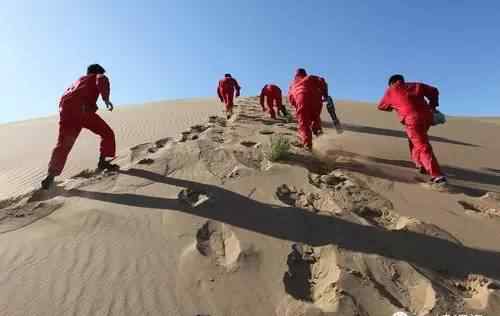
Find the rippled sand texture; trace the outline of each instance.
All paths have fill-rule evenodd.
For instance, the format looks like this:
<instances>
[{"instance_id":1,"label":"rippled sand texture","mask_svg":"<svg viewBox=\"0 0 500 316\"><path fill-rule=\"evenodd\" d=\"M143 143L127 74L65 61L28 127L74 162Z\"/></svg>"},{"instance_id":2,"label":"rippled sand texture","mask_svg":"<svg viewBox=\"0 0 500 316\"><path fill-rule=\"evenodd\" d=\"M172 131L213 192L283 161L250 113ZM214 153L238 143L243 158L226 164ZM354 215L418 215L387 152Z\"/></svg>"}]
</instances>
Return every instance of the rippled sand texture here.
<instances>
[{"instance_id":1,"label":"rippled sand texture","mask_svg":"<svg viewBox=\"0 0 500 316\"><path fill-rule=\"evenodd\" d=\"M27 136L24 148L8 139L17 160L4 153L3 161L19 168L17 173L3 170L2 193L9 198L0 204L0 316L62 315L242 315L289 315L387 316L401 310L413 315L471 314L500 315L500 246L497 239L500 228L499 178L495 170L499 144L486 135L499 132L498 126L464 119L451 119L448 125L432 129L433 144L451 179L447 187L431 186L409 165L406 140L393 116L374 111L373 106L347 102L339 104L339 114L345 124L345 133L338 135L325 118L325 135L315 139L313 154L292 145L288 156L279 162L269 161L269 141L276 136L295 141L295 123L269 119L260 109L257 98L239 98L236 117L230 120L212 115L220 114L221 106L212 101L160 103L105 115L117 131L121 152L116 161L122 169L118 172L100 173L81 170L94 167L95 139L85 134L72 155L66 175L71 175L50 192L30 191L30 185L40 179L55 135L55 119L43 119L0 127L3 138L9 129L39 134L38 142Z\"/></svg>"}]
</instances>

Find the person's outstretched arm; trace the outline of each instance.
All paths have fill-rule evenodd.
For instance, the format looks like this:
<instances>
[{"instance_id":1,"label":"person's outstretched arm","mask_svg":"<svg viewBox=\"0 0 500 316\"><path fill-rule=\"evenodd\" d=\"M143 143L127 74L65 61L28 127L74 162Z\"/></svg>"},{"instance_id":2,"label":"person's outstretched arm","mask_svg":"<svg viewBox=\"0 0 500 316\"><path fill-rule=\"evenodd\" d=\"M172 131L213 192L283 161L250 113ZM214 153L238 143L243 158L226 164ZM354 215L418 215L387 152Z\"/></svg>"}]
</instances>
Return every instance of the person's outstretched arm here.
<instances>
[{"instance_id":1,"label":"person's outstretched arm","mask_svg":"<svg viewBox=\"0 0 500 316\"><path fill-rule=\"evenodd\" d=\"M97 85L98 91L106 105L106 106L109 111L113 111L114 107L111 101L110 100L110 83L108 78L104 75L98 75L96 81L97 79Z\"/></svg>"},{"instance_id":2,"label":"person's outstretched arm","mask_svg":"<svg viewBox=\"0 0 500 316\"><path fill-rule=\"evenodd\" d=\"M323 96L323 101L327 101L329 96L329 91L328 84L324 78L320 78L321 82L323 86L322 88Z\"/></svg>"},{"instance_id":3,"label":"person's outstretched arm","mask_svg":"<svg viewBox=\"0 0 500 316\"><path fill-rule=\"evenodd\" d=\"M241 88L237 81L235 80L237 79L232 79L234 80L234 84L235 86L236 92L235 96L238 97L240 96L240 92Z\"/></svg>"},{"instance_id":4,"label":"person's outstretched arm","mask_svg":"<svg viewBox=\"0 0 500 316\"><path fill-rule=\"evenodd\" d=\"M382 111L386 111L391 112L393 109L390 98L390 89L387 89L384 96L378 105L378 109Z\"/></svg>"},{"instance_id":5,"label":"person's outstretched arm","mask_svg":"<svg viewBox=\"0 0 500 316\"><path fill-rule=\"evenodd\" d=\"M217 88L217 94L221 102L223 102L223 97L221 91L221 84L219 81Z\"/></svg>"},{"instance_id":6,"label":"person's outstretched arm","mask_svg":"<svg viewBox=\"0 0 500 316\"><path fill-rule=\"evenodd\" d=\"M263 110L265 110L264 104L265 94L265 87L261 90L260 99L260 104Z\"/></svg>"}]
</instances>

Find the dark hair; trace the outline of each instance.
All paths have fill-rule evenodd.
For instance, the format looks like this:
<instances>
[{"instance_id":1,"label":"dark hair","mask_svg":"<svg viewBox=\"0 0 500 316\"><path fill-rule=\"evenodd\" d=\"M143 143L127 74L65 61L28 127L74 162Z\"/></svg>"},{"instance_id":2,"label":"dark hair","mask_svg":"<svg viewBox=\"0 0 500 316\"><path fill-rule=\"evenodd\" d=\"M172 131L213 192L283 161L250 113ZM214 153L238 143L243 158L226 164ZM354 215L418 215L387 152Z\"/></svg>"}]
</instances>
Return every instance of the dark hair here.
<instances>
[{"instance_id":1,"label":"dark hair","mask_svg":"<svg viewBox=\"0 0 500 316\"><path fill-rule=\"evenodd\" d=\"M389 86L398 81L400 81L404 82L405 80L403 76L404 75L399 74L396 74L392 75L389 79L388 84Z\"/></svg>"},{"instance_id":2,"label":"dark hair","mask_svg":"<svg viewBox=\"0 0 500 316\"><path fill-rule=\"evenodd\" d=\"M227 78L231 78L231 74L230 73L226 73L224 76Z\"/></svg>"},{"instance_id":3,"label":"dark hair","mask_svg":"<svg viewBox=\"0 0 500 316\"><path fill-rule=\"evenodd\" d=\"M87 69L87 74L104 74L106 72L104 68L98 64L91 64L93 65L89 65Z\"/></svg>"},{"instance_id":4,"label":"dark hair","mask_svg":"<svg viewBox=\"0 0 500 316\"><path fill-rule=\"evenodd\" d=\"M296 75L307 76L307 73L305 69L303 68L298 68L296 71Z\"/></svg>"}]
</instances>

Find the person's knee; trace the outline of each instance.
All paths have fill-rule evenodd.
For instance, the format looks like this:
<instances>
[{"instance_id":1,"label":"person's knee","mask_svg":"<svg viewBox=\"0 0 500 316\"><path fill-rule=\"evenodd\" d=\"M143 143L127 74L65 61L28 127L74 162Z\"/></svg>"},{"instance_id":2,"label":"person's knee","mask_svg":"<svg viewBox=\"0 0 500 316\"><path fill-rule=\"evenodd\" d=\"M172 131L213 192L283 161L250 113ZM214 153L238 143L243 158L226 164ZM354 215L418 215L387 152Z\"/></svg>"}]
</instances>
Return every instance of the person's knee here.
<instances>
[{"instance_id":1,"label":"person's knee","mask_svg":"<svg viewBox=\"0 0 500 316\"><path fill-rule=\"evenodd\" d=\"M431 155L433 151L431 145L427 143L426 145L425 143L423 144L419 147L419 151L422 153L424 153L428 155Z\"/></svg>"}]
</instances>

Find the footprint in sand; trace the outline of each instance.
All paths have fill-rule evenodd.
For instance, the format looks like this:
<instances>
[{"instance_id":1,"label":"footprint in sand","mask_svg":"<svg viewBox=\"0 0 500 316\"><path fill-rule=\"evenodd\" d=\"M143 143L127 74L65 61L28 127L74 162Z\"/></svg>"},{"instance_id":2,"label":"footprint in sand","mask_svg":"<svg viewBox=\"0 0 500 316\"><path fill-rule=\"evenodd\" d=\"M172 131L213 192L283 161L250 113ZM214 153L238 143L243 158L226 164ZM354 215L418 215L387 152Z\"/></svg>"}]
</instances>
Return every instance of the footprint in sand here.
<instances>
[{"instance_id":1,"label":"footprint in sand","mask_svg":"<svg viewBox=\"0 0 500 316\"><path fill-rule=\"evenodd\" d=\"M471 198L467 200L463 200L457 201L460 205L465 211L468 215L478 215L490 217L500 217L500 200L496 194L489 192L479 198L475 199Z\"/></svg>"},{"instance_id":2,"label":"footprint in sand","mask_svg":"<svg viewBox=\"0 0 500 316\"><path fill-rule=\"evenodd\" d=\"M226 127L226 122L228 121L224 118L217 116L209 116L209 123L220 126L221 127Z\"/></svg>"},{"instance_id":3,"label":"footprint in sand","mask_svg":"<svg viewBox=\"0 0 500 316\"><path fill-rule=\"evenodd\" d=\"M89 179L96 175L96 174L95 170L85 169L75 175L71 177L71 179L75 179L80 178Z\"/></svg>"},{"instance_id":4,"label":"footprint in sand","mask_svg":"<svg viewBox=\"0 0 500 316\"><path fill-rule=\"evenodd\" d=\"M144 165L150 165L154 163L154 159L148 158L146 158L141 160L137 163L139 164Z\"/></svg>"},{"instance_id":5,"label":"footprint in sand","mask_svg":"<svg viewBox=\"0 0 500 316\"><path fill-rule=\"evenodd\" d=\"M241 144L241 145L245 147L255 147L258 143L251 141L243 141L239 143Z\"/></svg>"},{"instance_id":6,"label":"footprint in sand","mask_svg":"<svg viewBox=\"0 0 500 316\"><path fill-rule=\"evenodd\" d=\"M286 263L288 268L283 277L284 288L288 295L277 308L277 315L327 315L331 311L335 315L351 316L372 315L366 311L376 308L380 311L379 315L391 315L398 310L408 310L417 315L426 315L437 306L437 294L434 290L432 284L425 276L408 264L379 256L353 252L333 246L313 247L309 245L297 243L293 245L291 253L287 257ZM305 314L298 311L311 311ZM423 292L426 299L421 299Z\"/></svg>"},{"instance_id":7,"label":"footprint in sand","mask_svg":"<svg viewBox=\"0 0 500 316\"><path fill-rule=\"evenodd\" d=\"M393 206L390 201L372 190L362 181L346 172L337 169L326 175L321 176L313 174L309 174L309 182L319 188L331 193L335 201L341 209L348 210L367 221L372 225L384 227L390 227L400 217L393 211Z\"/></svg>"},{"instance_id":8,"label":"footprint in sand","mask_svg":"<svg viewBox=\"0 0 500 316\"><path fill-rule=\"evenodd\" d=\"M155 144L157 148L161 148L165 147L165 145L173 140L172 138L168 137L166 138L160 139L155 142Z\"/></svg>"},{"instance_id":9,"label":"footprint in sand","mask_svg":"<svg viewBox=\"0 0 500 316\"><path fill-rule=\"evenodd\" d=\"M223 266L229 269L234 269L236 266L242 252L239 240L236 236L227 226L228 225L219 222L208 220L198 231L196 237L196 248L203 256L212 257L219 266Z\"/></svg>"},{"instance_id":10,"label":"footprint in sand","mask_svg":"<svg viewBox=\"0 0 500 316\"><path fill-rule=\"evenodd\" d=\"M276 195L280 201L288 205L295 207L303 208L315 213L319 212L315 205L316 201L320 200L319 194L313 193L306 193L302 190L298 190L294 186L290 186L283 184L277 188Z\"/></svg>"},{"instance_id":11,"label":"footprint in sand","mask_svg":"<svg viewBox=\"0 0 500 316\"><path fill-rule=\"evenodd\" d=\"M480 310L489 313L492 309L495 310L500 292L500 283L482 276L472 274L467 276L464 280L456 281L453 284L461 295L467 307L476 310Z\"/></svg>"},{"instance_id":12,"label":"footprint in sand","mask_svg":"<svg viewBox=\"0 0 500 316\"><path fill-rule=\"evenodd\" d=\"M260 130L259 133L263 135L270 135L274 134L274 131L265 129L264 130Z\"/></svg>"},{"instance_id":13,"label":"footprint in sand","mask_svg":"<svg viewBox=\"0 0 500 316\"><path fill-rule=\"evenodd\" d=\"M33 223L38 220L47 216L63 206L65 201L64 197L52 197L46 196L46 201L34 201L41 199L41 196L36 196L36 191L28 201L22 202L18 205L14 205L8 206L4 209L0 210L0 233L5 233L19 229Z\"/></svg>"}]
</instances>

